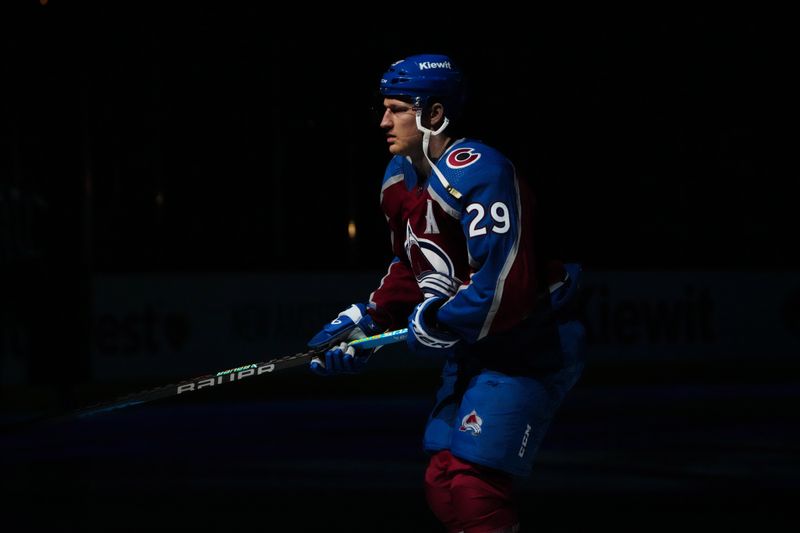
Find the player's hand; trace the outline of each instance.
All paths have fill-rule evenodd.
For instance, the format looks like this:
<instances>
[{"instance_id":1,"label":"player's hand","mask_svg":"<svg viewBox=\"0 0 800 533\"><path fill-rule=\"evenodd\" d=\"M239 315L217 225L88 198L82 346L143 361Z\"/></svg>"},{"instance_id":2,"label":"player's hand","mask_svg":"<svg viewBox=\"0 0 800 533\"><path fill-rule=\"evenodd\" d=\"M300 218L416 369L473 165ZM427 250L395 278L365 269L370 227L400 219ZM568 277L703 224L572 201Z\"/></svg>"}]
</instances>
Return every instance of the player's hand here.
<instances>
[{"instance_id":1,"label":"player's hand","mask_svg":"<svg viewBox=\"0 0 800 533\"><path fill-rule=\"evenodd\" d=\"M436 314L441 306L448 300L443 296L434 296L417 305L409 317L407 343L409 347L413 352L424 355L449 355L460 340L458 336L441 328L437 323Z\"/></svg>"},{"instance_id":2,"label":"player's hand","mask_svg":"<svg viewBox=\"0 0 800 533\"><path fill-rule=\"evenodd\" d=\"M342 312L311 339L308 343L309 348L314 349L329 348L322 356L313 358L310 364L310 369L315 373L326 376L343 373L354 373L361 370L374 350L356 350L346 344L350 341L378 334L383 331L373 320L367 312L367 307L363 304L354 304Z\"/></svg>"},{"instance_id":3,"label":"player's hand","mask_svg":"<svg viewBox=\"0 0 800 533\"><path fill-rule=\"evenodd\" d=\"M373 350L357 350L346 342L342 342L341 344L327 351L322 356L313 358L310 364L311 371L319 375L328 376L340 374L355 374L360 372L366 364Z\"/></svg>"}]
</instances>

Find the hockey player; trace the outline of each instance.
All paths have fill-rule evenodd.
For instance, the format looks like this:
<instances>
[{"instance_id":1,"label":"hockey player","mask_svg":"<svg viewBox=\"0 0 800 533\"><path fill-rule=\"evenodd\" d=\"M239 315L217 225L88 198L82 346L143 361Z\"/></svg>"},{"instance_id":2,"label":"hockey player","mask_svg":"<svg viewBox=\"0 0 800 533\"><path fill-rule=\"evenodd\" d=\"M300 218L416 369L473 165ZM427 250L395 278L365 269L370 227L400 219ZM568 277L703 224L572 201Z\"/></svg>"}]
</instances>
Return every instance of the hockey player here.
<instances>
[{"instance_id":1,"label":"hockey player","mask_svg":"<svg viewBox=\"0 0 800 533\"><path fill-rule=\"evenodd\" d=\"M580 277L580 265L544 262L534 236L533 218L535 206L528 185L517 177L514 167L500 152L476 140L459 137L456 129L463 102L462 75L447 55L416 55L392 64L380 81L384 110L381 124L391 156L383 181L380 201L387 219L395 258L368 302L352 305L309 341L310 348L332 346L322 358L312 361L311 370L324 375L359 371L370 355L347 347L346 341L408 326L408 346L413 353L443 356L442 384L425 430L424 449L431 457L425 476L426 496L431 509L448 531L483 532L519 531L519 519L512 492L515 476L528 476L536 451L556 410L582 371L583 326L569 312Z\"/></svg>"}]
</instances>

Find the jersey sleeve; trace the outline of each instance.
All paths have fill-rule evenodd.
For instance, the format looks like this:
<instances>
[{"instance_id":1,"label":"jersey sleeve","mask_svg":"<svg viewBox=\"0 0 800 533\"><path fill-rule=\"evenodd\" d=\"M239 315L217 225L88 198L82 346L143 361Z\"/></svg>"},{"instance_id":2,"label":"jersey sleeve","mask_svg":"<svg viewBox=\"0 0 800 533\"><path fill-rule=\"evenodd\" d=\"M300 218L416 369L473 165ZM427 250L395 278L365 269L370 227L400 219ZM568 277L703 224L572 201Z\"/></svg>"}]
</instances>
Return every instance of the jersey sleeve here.
<instances>
[{"instance_id":1,"label":"jersey sleeve","mask_svg":"<svg viewBox=\"0 0 800 533\"><path fill-rule=\"evenodd\" d=\"M392 250L394 257L378 287L369 297L370 307L368 311L377 323L391 329L398 329L406 326L408 316L414 308L423 298L412 269L407 259L404 247L404 229L400 213L402 190L405 186L404 181L405 170L402 159L395 157L389 163L384 177L380 202L389 227Z\"/></svg>"},{"instance_id":2,"label":"jersey sleeve","mask_svg":"<svg viewBox=\"0 0 800 533\"><path fill-rule=\"evenodd\" d=\"M534 264L529 239L530 202L525 201L512 165L506 159L483 170L476 176L471 176L460 197L461 224L467 244L471 273L469 281L438 310L437 318L439 323L468 342L476 342L491 333L508 330L522 320L530 310L535 299Z\"/></svg>"},{"instance_id":3,"label":"jersey sleeve","mask_svg":"<svg viewBox=\"0 0 800 533\"><path fill-rule=\"evenodd\" d=\"M408 316L412 311L415 305L420 302L423 298L415 277L410 266L397 256L390 264L386 275L382 278L379 286L370 296L370 307L368 311L377 323L390 329L398 329L406 326Z\"/></svg>"}]
</instances>

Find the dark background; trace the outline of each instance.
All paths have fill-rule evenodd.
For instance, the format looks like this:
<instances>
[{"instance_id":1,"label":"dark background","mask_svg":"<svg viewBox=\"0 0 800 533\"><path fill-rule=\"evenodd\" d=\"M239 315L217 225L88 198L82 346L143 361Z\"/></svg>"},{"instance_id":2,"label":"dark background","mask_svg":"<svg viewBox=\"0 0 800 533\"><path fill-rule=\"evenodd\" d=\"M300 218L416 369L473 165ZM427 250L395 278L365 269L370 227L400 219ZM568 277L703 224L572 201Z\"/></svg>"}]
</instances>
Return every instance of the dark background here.
<instances>
[{"instance_id":1,"label":"dark background","mask_svg":"<svg viewBox=\"0 0 800 533\"><path fill-rule=\"evenodd\" d=\"M388 241L377 199L387 153L373 113L378 79L390 62L413 53L438 51L450 54L468 74L470 93L468 133L502 149L538 188L543 209L554 218L559 251L595 269L791 269L800 263L797 247L780 244L792 236L784 162L789 129L786 42L779 16L756 13L589 13L525 18L446 19L436 25L376 12L372 23L323 23L315 19L279 18L268 8L186 6L182 11L55 2L26 2L3 21L2 187L22 193L36 231L30 241L4 240L4 264L38 253L42 263L72 266L84 259L94 272L239 270L256 271L286 268L383 268L389 255ZM346 232L348 219L356 220L359 232L352 250Z\"/></svg>"},{"instance_id":2,"label":"dark background","mask_svg":"<svg viewBox=\"0 0 800 533\"><path fill-rule=\"evenodd\" d=\"M467 10L431 14L424 5L387 6L355 15L348 6L297 6L279 15L273 7L237 4L160 6L21 0L0 7L0 311L29 328L29 385L48 392L38 407L69 409L87 400L74 385L89 380L92 275L105 273L296 272L382 270L390 257L388 234L377 201L387 154L374 111L379 75L395 60L419 52L446 52L464 69L469 81L467 133L504 151L537 190L555 255L582 262L588 271L797 271L800 267L791 181L797 177L788 157L795 122L790 116L789 35L780 13L715 11L534 13ZM277 381L271 394L257 388L51 430L6 438L4 495L33 517L45 500L46 517L66 530L189 529L247 529L267 513L292 522L297 530L436 530L417 485L424 459L412 453L428 403L402 400L403 382L393 380L308 385L304 374ZM767 369L752 376L666 366L642 374L624 370L586 376L546 443L538 477L524 489L526 522L547 531L569 531L577 508L585 511L578 521L631 530L683 527L690 522L733 530L783 519L781 500L797 487L796 375ZM410 389L434 391L436 375L418 377ZM13 415L21 400L5 389L4 413ZM349 403L342 390L368 394L374 401ZM358 226L355 241L346 234L350 219ZM314 463L320 447L329 463Z\"/></svg>"},{"instance_id":3,"label":"dark background","mask_svg":"<svg viewBox=\"0 0 800 533\"><path fill-rule=\"evenodd\" d=\"M584 11L580 13L452 12L424 16L388 7L365 14L366 24L339 7L305 13L298 5L281 14L266 6L195 4L170 9L143 4L53 2L18 1L2 8L2 121L0 131L0 268L9 309L40 324L33 351L56 353L60 343L87 348L90 280L95 273L324 271L383 270L392 256L377 196L388 155L374 111L380 74L396 59L430 50L450 54L468 74L467 132L504 151L536 189L552 255L584 263L585 270L794 271L800 263L789 183L794 175L788 154L791 135L788 35L779 15L759 12L666 12ZM46 357L33 362L35 379L59 381L58 374L86 376L86 361ZM356 222L357 238L348 239L347 225Z\"/></svg>"}]
</instances>

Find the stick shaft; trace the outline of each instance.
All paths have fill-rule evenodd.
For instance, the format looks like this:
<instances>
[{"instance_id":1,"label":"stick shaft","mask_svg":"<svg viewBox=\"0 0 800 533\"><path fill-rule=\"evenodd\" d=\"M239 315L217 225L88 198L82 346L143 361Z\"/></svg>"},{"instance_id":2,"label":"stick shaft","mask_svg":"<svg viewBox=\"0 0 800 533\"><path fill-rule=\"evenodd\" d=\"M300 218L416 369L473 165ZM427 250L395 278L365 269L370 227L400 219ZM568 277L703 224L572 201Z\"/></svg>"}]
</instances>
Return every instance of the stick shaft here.
<instances>
[{"instance_id":1,"label":"stick shaft","mask_svg":"<svg viewBox=\"0 0 800 533\"><path fill-rule=\"evenodd\" d=\"M406 328L387 332L373 336L351 341L349 344L359 349L365 349L398 342L406 340L408 333L408 329Z\"/></svg>"},{"instance_id":2,"label":"stick shaft","mask_svg":"<svg viewBox=\"0 0 800 533\"><path fill-rule=\"evenodd\" d=\"M178 383L163 386L134 393L111 400L99 403L75 411L61 418L83 418L100 413L140 404L160 399L239 381L250 377L263 375L309 363L313 357L325 352L323 348L313 351L277 358L264 362L252 363L183 381ZM407 335L407 329L400 329L354 341L349 344L361 349L370 348L403 341Z\"/></svg>"}]
</instances>

